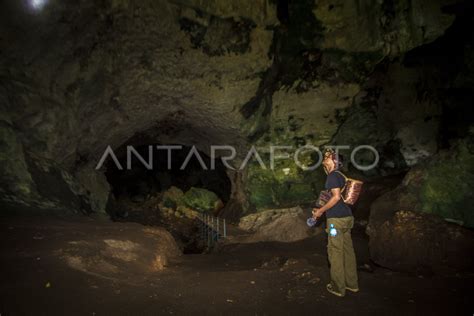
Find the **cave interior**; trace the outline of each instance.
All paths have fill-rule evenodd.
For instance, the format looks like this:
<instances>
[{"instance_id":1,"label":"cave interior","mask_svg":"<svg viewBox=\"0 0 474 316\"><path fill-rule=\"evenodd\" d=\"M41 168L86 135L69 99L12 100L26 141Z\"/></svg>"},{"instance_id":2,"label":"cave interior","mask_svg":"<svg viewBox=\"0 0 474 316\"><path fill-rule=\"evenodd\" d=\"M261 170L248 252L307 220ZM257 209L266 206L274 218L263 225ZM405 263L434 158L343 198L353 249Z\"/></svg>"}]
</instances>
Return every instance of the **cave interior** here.
<instances>
[{"instance_id":1,"label":"cave interior","mask_svg":"<svg viewBox=\"0 0 474 316\"><path fill-rule=\"evenodd\" d=\"M237 1L163 0L83 0L5 0L0 3L0 215L1 234L0 315L45 313L49 315L80 314L303 314L314 313L315 299L322 313L394 314L474 314L474 211L472 207L474 179L474 6L471 0L241 0ZM330 178L321 163L326 148L340 148L342 174L363 183L356 203L348 204L353 223L339 231L352 233L361 293L343 289L344 300L329 295L326 283L333 284L330 244L332 236L325 231L331 218L328 209L313 228L307 222Z\"/></svg>"}]
</instances>

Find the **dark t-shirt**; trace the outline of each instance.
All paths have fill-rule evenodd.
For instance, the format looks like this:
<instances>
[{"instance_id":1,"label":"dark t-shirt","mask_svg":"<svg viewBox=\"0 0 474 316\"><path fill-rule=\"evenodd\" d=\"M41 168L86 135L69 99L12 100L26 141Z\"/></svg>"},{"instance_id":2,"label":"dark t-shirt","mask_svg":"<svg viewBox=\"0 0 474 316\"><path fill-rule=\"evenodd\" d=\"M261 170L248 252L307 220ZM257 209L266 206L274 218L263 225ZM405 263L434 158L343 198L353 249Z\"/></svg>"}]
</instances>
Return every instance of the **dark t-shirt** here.
<instances>
[{"instance_id":1,"label":"dark t-shirt","mask_svg":"<svg viewBox=\"0 0 474 316\"><path fill-rule=\"evenodd\" d=\"M352 216L352 212L350 208L341 198L335 205L326 211L326 218L338 218L343 217ZM332 171L332 172L328 174L326 179L325 188L329 191L334 188L343 188L345 184L345 179L343 175L336 171Z\"/></svg>"}]
</instances>

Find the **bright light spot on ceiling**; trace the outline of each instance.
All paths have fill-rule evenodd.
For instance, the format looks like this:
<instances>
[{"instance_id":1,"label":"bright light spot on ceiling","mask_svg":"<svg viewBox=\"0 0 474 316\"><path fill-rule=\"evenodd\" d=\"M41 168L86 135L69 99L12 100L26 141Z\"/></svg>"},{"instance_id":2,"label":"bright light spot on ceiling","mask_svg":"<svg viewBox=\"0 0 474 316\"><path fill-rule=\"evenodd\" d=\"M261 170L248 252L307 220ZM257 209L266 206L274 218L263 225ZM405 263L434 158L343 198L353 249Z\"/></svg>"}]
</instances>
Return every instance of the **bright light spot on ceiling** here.
<instances>
[{"instance_id":1,"label":"bright light spot on ceiling","mask_svg":"<svg viewBox=\"0 0 474 316\"><path fill-rule=\"evenodd\" d=\"M30 5L33 9L37 10L41 10L46 4L49 1L47 0L29 0Z\"/></svg>"}]
</instances>

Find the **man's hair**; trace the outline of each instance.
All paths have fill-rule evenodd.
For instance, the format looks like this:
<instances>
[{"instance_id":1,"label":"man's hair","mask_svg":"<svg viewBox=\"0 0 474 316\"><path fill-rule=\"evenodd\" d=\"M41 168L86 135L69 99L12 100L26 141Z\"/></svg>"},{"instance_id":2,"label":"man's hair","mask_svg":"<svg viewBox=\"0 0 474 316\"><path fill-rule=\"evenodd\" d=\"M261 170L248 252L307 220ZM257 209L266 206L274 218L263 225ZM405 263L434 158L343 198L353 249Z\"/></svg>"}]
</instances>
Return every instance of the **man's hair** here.
<instances>
[{"instance_id":1,"label":"man's hair","mask_svg":"<svg viewBox=\"0 0 474 316\"><path fill-rule=\"evenodd\" d=\"M336 153L333 149L329 148L325 150L324 157L328 157L329 156L334 163L335 164L335 168L338 169L342 167L343 165L343 156L340 154Z\"/></svg>"}]
</instances>

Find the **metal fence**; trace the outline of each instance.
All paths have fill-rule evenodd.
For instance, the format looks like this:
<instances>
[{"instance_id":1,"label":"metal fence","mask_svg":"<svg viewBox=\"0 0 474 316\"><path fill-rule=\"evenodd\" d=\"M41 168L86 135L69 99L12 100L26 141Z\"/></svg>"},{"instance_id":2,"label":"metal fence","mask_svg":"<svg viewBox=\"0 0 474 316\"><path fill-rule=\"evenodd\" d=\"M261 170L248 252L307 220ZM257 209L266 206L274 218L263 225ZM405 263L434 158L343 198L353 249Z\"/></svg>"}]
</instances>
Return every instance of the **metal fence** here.
<instances>
[{"instance_id":1,"label":"metal fence","mask_svg":"<svg viewBox=\"0 0 474 316\"><path fill-rule=\"evenodd\" d=\"M201 214L198 218L200 227L201 237L204 242L207 243L207 247L210 248L222 238L227 238L227 231L226 220L207 214Z\"/></svg>"}]
</instances>

